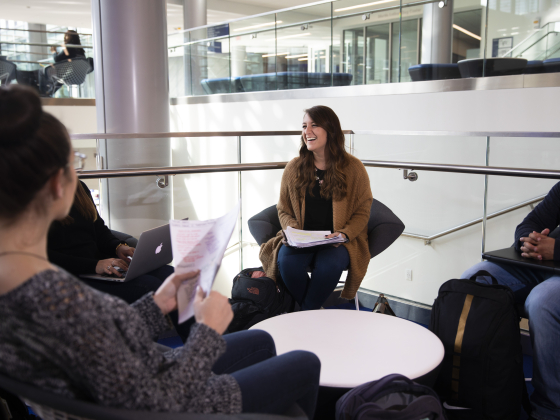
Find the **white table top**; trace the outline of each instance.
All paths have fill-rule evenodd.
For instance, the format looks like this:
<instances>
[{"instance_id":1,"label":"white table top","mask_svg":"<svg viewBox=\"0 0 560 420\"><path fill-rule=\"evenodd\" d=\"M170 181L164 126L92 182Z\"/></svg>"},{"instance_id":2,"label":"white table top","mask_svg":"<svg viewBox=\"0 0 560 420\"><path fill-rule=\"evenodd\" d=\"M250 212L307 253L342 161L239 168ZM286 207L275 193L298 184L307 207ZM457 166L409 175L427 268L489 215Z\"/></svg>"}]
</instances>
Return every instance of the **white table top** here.
<instances>
[{"instance_id":1,"label":"white table top","mask_svg":"<svg viewBox=\"0 0 560 420\"><path fill-rule=\"evenodd\" d=\"M321 369L320 386L352 388L367 382L379 379L389 374L400 373L411 379L417 378L429 372L439 365L444 355L444 349L440 339L427 329L410 321L386 315L363 311L343 310L317 310L291 313L273 317L255 325L250 329L259 329L269 332L274 339L278 355L295 350L306 350L315 353L321 361Z\"/></svg>"}]
</instances>

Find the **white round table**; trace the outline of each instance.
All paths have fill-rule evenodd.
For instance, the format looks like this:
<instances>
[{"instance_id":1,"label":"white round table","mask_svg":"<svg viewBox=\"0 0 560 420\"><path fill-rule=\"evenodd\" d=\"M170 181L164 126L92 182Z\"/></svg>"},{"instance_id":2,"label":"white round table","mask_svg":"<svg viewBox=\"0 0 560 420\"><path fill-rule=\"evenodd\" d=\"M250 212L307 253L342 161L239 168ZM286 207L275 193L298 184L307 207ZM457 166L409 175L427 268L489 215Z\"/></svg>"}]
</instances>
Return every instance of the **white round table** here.
<instances>
[{"instance_id":1,"label":"white round table","mask_svg":"<svg viewBox=\"0 0 560 420\"><path fill-rule=\"evenodd\" d=\"M367 382L379 379L389 374L398 373L412 379L418 378L434 370L444 358L444 349L440 339L427 329L415 323L395 317L371 312L348 310L313 310L286 314L270 318L255 325L250 329L260 329L268 332L274 339L278 355L295 350L306 350L315 353L321 361L320 385L325 387L352 388Z\"/></svg>"}]
</instances>

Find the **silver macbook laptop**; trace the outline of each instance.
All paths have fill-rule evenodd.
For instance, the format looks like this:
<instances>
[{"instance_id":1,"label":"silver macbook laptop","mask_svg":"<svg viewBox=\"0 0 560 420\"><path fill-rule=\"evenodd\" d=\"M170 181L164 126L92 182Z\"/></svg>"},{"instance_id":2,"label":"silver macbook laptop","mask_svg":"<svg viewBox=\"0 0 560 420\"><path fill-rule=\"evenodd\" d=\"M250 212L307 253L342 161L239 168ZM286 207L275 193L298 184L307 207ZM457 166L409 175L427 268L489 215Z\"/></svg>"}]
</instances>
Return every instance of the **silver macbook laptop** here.
<instances>
[{"instance_id":1,"label":"silver macbook laptop","mask_svg":"<svg viewBox=\"0 0 560 420\"><path fill-rule=\"evenodd\" d=\"M173 258L169 224L143 232L140 237L132 259L129 265L128 270L123 277L119 277L112 275L106 275L92 274L80 275L81 278L107 281L124 282L132 280L155 269L172 262Z\"/></svg>"}]
</instances>

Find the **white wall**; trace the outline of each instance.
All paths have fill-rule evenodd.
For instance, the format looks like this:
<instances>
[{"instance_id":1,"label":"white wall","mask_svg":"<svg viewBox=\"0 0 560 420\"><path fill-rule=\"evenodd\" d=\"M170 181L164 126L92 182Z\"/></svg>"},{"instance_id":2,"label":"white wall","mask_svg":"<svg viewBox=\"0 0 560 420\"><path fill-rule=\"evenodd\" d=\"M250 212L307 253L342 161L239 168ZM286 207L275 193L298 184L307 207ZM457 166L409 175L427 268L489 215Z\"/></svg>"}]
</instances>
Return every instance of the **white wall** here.
<instances>
[{"instance_id":1,"label":"white wall","mask_svg":"<svg viewBox=\"0 0 560 420\"><path fill-rule=\"evenodd\" d=\"M330 106L337 112L344 129L362 130L507 131L558 131L557 102L560 88L511 89L398 95L373 95L369 87L328 88L332 95L321 98L277 99L290 96L282 92L265 94L259 101L182 105L171 106L172 131L299 130L304 108L319 104ZM481 226L477 225L436 240L428 246L421 240L401 237L386 251L372 261L361 287L431 304L442 281L457 277L467 268L480 260ZM482 216L483 176L418 171L420 179L414 183L403 180L401 171L368 167L374 197L390 207L405 222L407 232L431 235ZM486 139L482 137L371 136L355 135L356 155L363 159L371 159L483 165ZM237 177L233 174L207 176L185 177L183 186L175 182L176 193L175 215L200 218L215 217L226 212L235 202L237 191ZM560 142L556 139L495 138L491 140L490 164L498 166L560 168ZM246 220L266 207L277 202L282 171L243 172L243 197L244 241L253 241L246 226ZM236 161L236 139L178 140L174 147L174 164L232 163ZM492 212L547 192L555 181L501 177L491 177L489 207ZM286 161L298 154L299 136L268 138L260 137L243 138L243 162ZM514 228L531 209L525 208L488 222L487 250L512 245ZM232 279L238 267L230 257L230 264L220 272L216 287L224 293L229 293ZM258 266L258 247L247 245L244 249L244 266ZM413 282L405 280L405 269L413 269Z\"/></svg>"}]
</instances>

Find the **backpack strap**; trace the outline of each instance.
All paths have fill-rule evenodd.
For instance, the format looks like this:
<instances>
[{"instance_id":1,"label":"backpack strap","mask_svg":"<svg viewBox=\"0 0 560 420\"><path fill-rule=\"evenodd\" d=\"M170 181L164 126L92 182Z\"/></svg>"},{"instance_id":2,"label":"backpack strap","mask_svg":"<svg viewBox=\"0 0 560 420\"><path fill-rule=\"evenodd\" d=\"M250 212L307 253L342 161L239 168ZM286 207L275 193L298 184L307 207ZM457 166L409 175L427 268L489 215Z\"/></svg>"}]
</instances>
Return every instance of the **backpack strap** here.
<instances>
[{"instance_id":1,"label":"backpack strap","mask_svg":"<svg viewBox=\"0 0 560 420\"><path fill-rule=\"evenodd\" d=\"M476 282L477 277L490 277L491 279L492 285L497 285L499 284L496 278L489 273L488 271L484 270L480 270L477 272L468 279Z\"/></svg>"},{"instance_id":2,"label":"backpack strap","mask_svg":"<svg viewBox=\"0 0 560 420\"><path fill-rule=\"evenodd\" d=\"M522 406L524 410L529 418L531 416L532 408L529 397L528 393L525 379L523 373L522 378L523 382L522 389Z\"/></svg>"}]
</instances>

